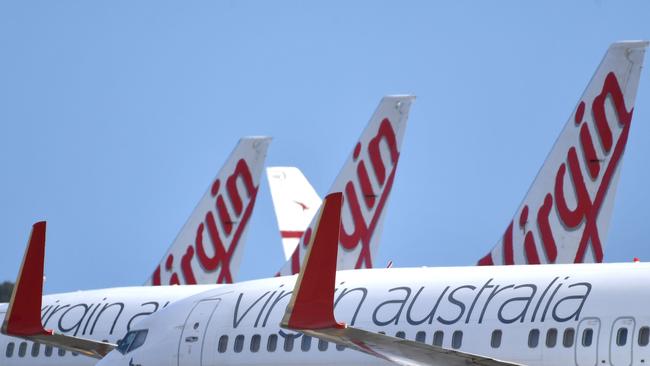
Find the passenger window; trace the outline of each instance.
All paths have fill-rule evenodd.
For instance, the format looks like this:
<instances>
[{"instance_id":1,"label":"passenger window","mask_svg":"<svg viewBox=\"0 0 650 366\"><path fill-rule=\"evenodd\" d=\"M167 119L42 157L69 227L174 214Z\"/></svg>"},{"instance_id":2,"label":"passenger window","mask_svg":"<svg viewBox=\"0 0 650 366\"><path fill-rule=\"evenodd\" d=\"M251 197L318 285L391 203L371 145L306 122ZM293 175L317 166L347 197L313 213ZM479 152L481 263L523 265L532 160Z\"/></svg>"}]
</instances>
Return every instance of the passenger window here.
<instances>
[{"instance_id":1,"label":"passenger window","mask_svg":"<svg viewBox=\"0 0 650 366\"><path fill-rule=\"evenodd\" d=\"M7 344L6 352L5 354L7 358L11 358L13 355L14 350L15 346L15 343L13 342L11 342Z\"/></svg>"},{"instance_id":2,"label":"passenger window","mask_svg":"<svg viewBox=\"0 0 650 366\"><path fill-rule=\"evenodd\" d=\"M235 353L239 353L243 350L244 340L244 335L237 335L234 342L234 351Z\"/></svg>"},{"instance_id":3,"label":"passenger window","mask_svg":"<svg viewBox=\"0 0 650 366\"><path fill-rule=\"evenodd\" d=\"M309 336L303 334L301 342L301 350L304 352L306 352L310 350L312 338L313 337Z\"/></svg>"},{"instance_id":4,"label":"passenger window","mask_svg":"<svg viewBox=\"0 0 650 366\"><path fill-rule=\"evenodd\" d=\"M336 347L337 351L344 351L346 347L342 345L338 345L337 343Z\"/></svg>"},{"instance_id":5,"label":"passenger window","mask_svg":"<svg viewBox=\"0 0 650 366\"><path fill-rule=\"evenodd\" d=\"M293 349L294 345L294 341L295 337L292 335L287 335L284 339L284 351L287 352L291 352Z\"/></svg>"},{"instance_id":6,"label":"passenger window","mask_svg":"<svg viewBox=\"0 0 650 366\"><path fill-rule=\"evenodd\" d=\"M433 341L433 345L441 347L443 343L444 338L444 334L443 331L436 331L434 334Z\"/></svg>"},{"instance_id":7,"label":"passenger window","mask_svg":"<svg viewBox=\"0 0 650 366\"><path fill-rule=\"evenodd\" d=\"M563 338L563 346L567 348L572 347L574 343L575 333L575 332L574 328L568 328L564 331Z\"/></svg>"},{"instance_id":8,"label":"passenger window","mask_svg":"<svg viewBox=\"0 0 650 366\"><path fill-rule=\"evenodd\" d=\"M66 352L66 350L61 348L59 348L58 351L58 356L62 356L61 357L65 356Z\"/></svg>"},{"instance_id":9,"label":"passenger window","mask_svg":"<svg viewBox=\"0 0 650 366\"><path fill-rule=\"evenodd\" d=\"M31 356L34 357L38 357L38 356L40 352L40 343L33 343L31 351Z\"/></svg>"},{"instance_id":10,"label":"passenger window","mask_svg":"<svg viewBox=\"0 0 650 366\"><path fill-rule=\"evenodd\" d=\"M72 356L78 356L78 353L76 352L71 352Z\"/></svg>"},{"instance_id":11,"label":"passenger window","mask_svg":"<svg viewBox=\"0 0 650 366\"><path fill-rule=\"evenodd\" d=\"M619 329L617 332L616 342L617 346L623 346L626 344L627 340L628 329L624 327L620 328Z\"/></svg>"},{"instance_id":12,"label":"passenger window","mask_svg":"<svg viewBox=\"0 0 650 366\"><path fill-rule=\"evenodd\" d=\"M251 337L250 350L251 352L255 353L259 351L261 342L261 336L258 334L256 334Z\"/></svg>"},{"instance_id":13,"label":"passenger window","mask_svg":"<svg viewBox=\"0 0 650 366\"><path fill-rule=\"evenodd\" d=\"M225 353L227 349L228 343L228 337L227 335L223 335L219 338L218 345L218 352L221 353Z\"/></svg>"},{"instance_id":14,"label":"passenger window","mask_svg":"<svg viewBox=\"0 0 650 366\"><path fill-rule=\"evenodd\" d=\"M329 343L329 342L323 340L319 340L318 345L319 352L320 351L327 351Z\"/></svg>"},{"instance_id":15,"label":"passenger window","mask_svg":"<svg viewBox=\"0 0 650 366\"><path fill-rule=\"evenodd\" d=\"M415 340L418 342L425 343L426 341L426 332L422 331L418 331L416 334L416 336Z\"/></svg>"},{"instance_id":16,"label":"passenger window","mask_svg":"<svg viewBox=\"0 0 650 366\"><path fill-rule=\"evenodd\" d=\"M462 339L463 335L462 331L458 330L459 331L454 331L454 333L452 335L452 348L457 349L461 347L462 345Z\"/></svg>"},{"instance_id":17,"label":"passenger window","mask_svg":"<svg viewBox=\"0 0 650 366\"><path fill-rule=\"evenodd\" d=\"M491 341L491 347L494 348L499 348L501 344L502 335L502 331L497 329L492 332Z\"/></svg>"},{"instance_id":18,"label":"passenger window","mask_svg":"<svg viewBox=\"0 0 650 366\"><path fill-rule=\"evenodd\" d=\"M53 352L53 347L50 345L46 345L44 353L46 357L51 357L51 356Z\"/></svg>"},{"instance_id":19,"label":"passenger window","mask_svg":"<svg viewBox=\"0 0 650 366\"><path fill-rule=\"evenodd\" d=\"M539 329L532 329L529 333L528 340L528 344L529 348L535 348L538 346L540 333Z\"/></svg>"},{"instance_id":20,"label":"passenger window","mask_svg":"<svg viewBox=\"0 0 650 366\"><path fill-rule=\"evenodd\" d=\"M593 331L591 328L587 328L583 331L582 338L582 346L585 347L590 347L593 341Z\"/></svg>"},{"instance_id":21,"label":"passenger window","mask_svg":"<svg viewBox=\"0 0 650 366\"><path fill-rule=\"evenodd\" d=\"M277 347L277 342L278 338L277 334L271 334L268 339L267 344L267 351L270 352L275 352Z\"/></svg>"},{"instance_id":22,"label":"passenger window","mask_svg":"<svg viewBox=\"0 0 650 366\"><path fill-rule=\"evenodd\" d=\"M18 356L20 357L24 357L26 355L27 343L25 342L21 342L19 346Z\"/></svg>"},{"instance_id":23,"label":"passenger window","mask_svg":"<svg viewBox=\"0 0 650 366\"><path fill-rule=\"evenodd\" d=\"M405 339L405 332L403 331L400 331L396 332L396 333L395 337L403 339Z\"/></svg>"},{"instance_id":24,"label":"passenger window","mask_svg":"<svg viewBox=\"0 0 650 366\"><path fill-rule=\"evenodd\" d=\"M546 345L548 348L552 348L556 346L557 340L557 329L553 328L552 328L547 331L546 338Z\"/></svg>"},{"instance_id":25,"label":"passenger window","mask_svg":"<svg viewBox=\"0 0 650 366\"><path fill-rule=\"evenodd\" d=\"M646 326L640 328L638 336L638 342L639 346L647 346L650 342L650 328Z\"/></svg>"}]
</instances>

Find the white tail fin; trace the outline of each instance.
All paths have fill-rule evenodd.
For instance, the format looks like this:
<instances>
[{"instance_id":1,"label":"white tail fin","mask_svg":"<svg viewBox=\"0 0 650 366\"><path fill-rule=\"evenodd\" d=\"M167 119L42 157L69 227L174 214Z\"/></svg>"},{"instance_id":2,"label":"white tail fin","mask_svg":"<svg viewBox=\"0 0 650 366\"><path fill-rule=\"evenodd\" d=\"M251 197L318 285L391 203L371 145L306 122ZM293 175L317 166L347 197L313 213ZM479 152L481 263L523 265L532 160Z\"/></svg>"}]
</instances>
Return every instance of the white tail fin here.
<instances>
[{"instance_id":1,"label":"white tail fin","mask_svg":"<svg viewBox=\"0 0 650 366\"><path fill-rule=\"evenodd\" d=\"M612 44L583 94L576 108L566 124L513 219L507 228L503 237L491 251L479 261L478 265L602 262L604 243L606 239L621 167L621 162L627 139L647 41L631 41Z\"/></svg>"},{"instance_id":2,"label":"white tail fin","mask_svg":"<svg viewBox=\"0 0 650 366\"><path fill-rule=\"evenodd\" d=\"M403 137L413 96L389 96L383 98L368 124L329 191L329 193L342 192L344 196L339 243L338 269L372 268L373 258L377 251L387 202L392 186L400 154ZM298 273L305 253L305 246L309 241L314 221L305 232L290 258L277 275L288 275Z\"/></svg>"},{"instance_id":3,"label":"white tail fin","mask_svg":"<svg viewBox=\"0 0 650 366\"><path fill-rule=\"evenodd\" d=\"M146 284L151 285L232 283L239 268L248 221L253 210L258 190L261 173L269 144L271 139L267 137L249 137L241 139L196 207Z\"/></svg>"},{"instance_id":4,"label":"white tail fin","mask_svg":"<svg viewBox=\"0 0 650 366\"><path fill-rule=\"evenodd\" d=\"M317 212L321 204L321 199L303 174L298 168L292 167L268 167L266 171L276 216L281 235L285 258L285 260L288 260L298 244L304 232Z\"/></svg>"}]
</instances>

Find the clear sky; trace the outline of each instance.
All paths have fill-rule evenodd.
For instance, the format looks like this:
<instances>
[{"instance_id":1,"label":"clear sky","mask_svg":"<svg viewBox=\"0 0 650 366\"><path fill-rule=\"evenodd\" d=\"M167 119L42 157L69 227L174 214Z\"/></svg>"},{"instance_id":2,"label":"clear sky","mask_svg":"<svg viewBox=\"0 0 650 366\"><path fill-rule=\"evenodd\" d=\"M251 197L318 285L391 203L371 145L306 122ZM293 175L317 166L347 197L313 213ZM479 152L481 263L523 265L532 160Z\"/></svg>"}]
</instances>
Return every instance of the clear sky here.
<instances>
[{"instance_id":1,"label":"clear sky","mask_svg":"<svg viewBox=\"0 0 650 366\"><path fill-rule=\"evenodd\" d=\"M273 135L267 161L268 165L293 165L302 169L322 196L326 192L383 94L416 94L383 233L378 266L392 259L396 266L472 265L496 243L506 227L609 44L622 39L650 39L650 1L475 1L326 1L320 2L182 1L2 1L0 9L0 281L15 279L32 222L48 219L47 293L144 283L241 135ZM650 73L642 75L605 255L606 261L650 260ZM239 280L273 275L284 262L267 183L264 178L250 225Z\"/></svg>"}]
</instances>

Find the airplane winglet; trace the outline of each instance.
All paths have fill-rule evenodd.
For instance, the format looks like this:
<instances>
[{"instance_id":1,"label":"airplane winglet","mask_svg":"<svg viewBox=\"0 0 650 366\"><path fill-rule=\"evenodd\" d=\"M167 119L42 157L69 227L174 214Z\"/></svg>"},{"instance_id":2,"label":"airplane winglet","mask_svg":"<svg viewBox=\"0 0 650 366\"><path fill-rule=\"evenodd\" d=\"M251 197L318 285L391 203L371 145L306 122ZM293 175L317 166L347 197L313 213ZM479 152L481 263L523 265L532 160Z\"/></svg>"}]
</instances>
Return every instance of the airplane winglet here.
<instances>
[{"instance_id":1,"label":"airplane winglet","mask_svg":"<svg viewBox=\"0 0 650 366\"><path fill-rule=\"evenodd\" d=\"M12 295L6 316L0 330L4 334L21 338L61 348L95 358L100 359L116 347L114 344L59 334L55 333L51 330L44 329L41 319L45 247L46 222L42 221L34 224Z\"/></svg>"},{"instance_id":2,"label":"airplane winglet","mask_svg":"<svg viewBox=\"0 0 650 366\"><path fill-rule=\"evenodd\" d=\"M42 325L41 320L42 291L43 283L46 224L45 220L34 224L28 243L9 306L7 315L2 326L2 333L17 336L51 335L52 331L45 330Z\"/></svg>"},{"instance_id":3,"label":"airplane winglet","mask_svg":"<svg viewBox=\"0 0 650 366\"><path fill-rule=\"evenodd\" d=\"M331 194L326 197L320 210L318 220L315 229L290 301L281 323L282 327L293 329L345 328L345 324L337 323L334 317L334 307L333 303L335 283L342 199L342 193L338 192Z\"/></svg>"},{"instance_id":4,"label":"airplane winglet","mask_svg":"<svg viewBox=\"0 0 650 366\"><path fill-rule=\"evenodd\" d=\"M415 341L407 340L365 330L341 323L337 323L334 316L334 293L336 277L336 267L341 213L342 193L333 193L326 197L316 219L315 229L307 250L292 296L280 325L284 328L299 332L341 346L348 347L355 350L401 366L426 365L466 365L470 364L488 366L522 366L516 364L458 350L446 349Z\"/></svg>"}]
</instances>

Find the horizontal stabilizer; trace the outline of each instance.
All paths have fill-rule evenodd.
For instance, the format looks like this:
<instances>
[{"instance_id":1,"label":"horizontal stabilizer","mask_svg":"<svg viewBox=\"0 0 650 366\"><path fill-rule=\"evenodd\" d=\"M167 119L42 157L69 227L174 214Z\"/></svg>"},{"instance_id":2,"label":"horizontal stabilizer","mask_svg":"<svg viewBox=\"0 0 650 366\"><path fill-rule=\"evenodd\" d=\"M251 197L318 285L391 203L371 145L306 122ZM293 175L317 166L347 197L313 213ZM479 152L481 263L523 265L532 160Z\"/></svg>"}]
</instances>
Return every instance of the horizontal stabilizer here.
<instances>
[{"instance_id":1,"label":"horizontal stabilizer","mask_svg":"<svg viewBox=\"0 0 650 366\"><path fill-rule=\"evenodd\" d=\"M88 356L101 359L117 346L113 344L69 336L55 333L51 330L44 329L41 320L42 292L43 282L46 224L43 220L34 224L25 254L13 292L6 316L1 329L3 334L20 338L61 348Z\"/></svg>"}]
</instances>

